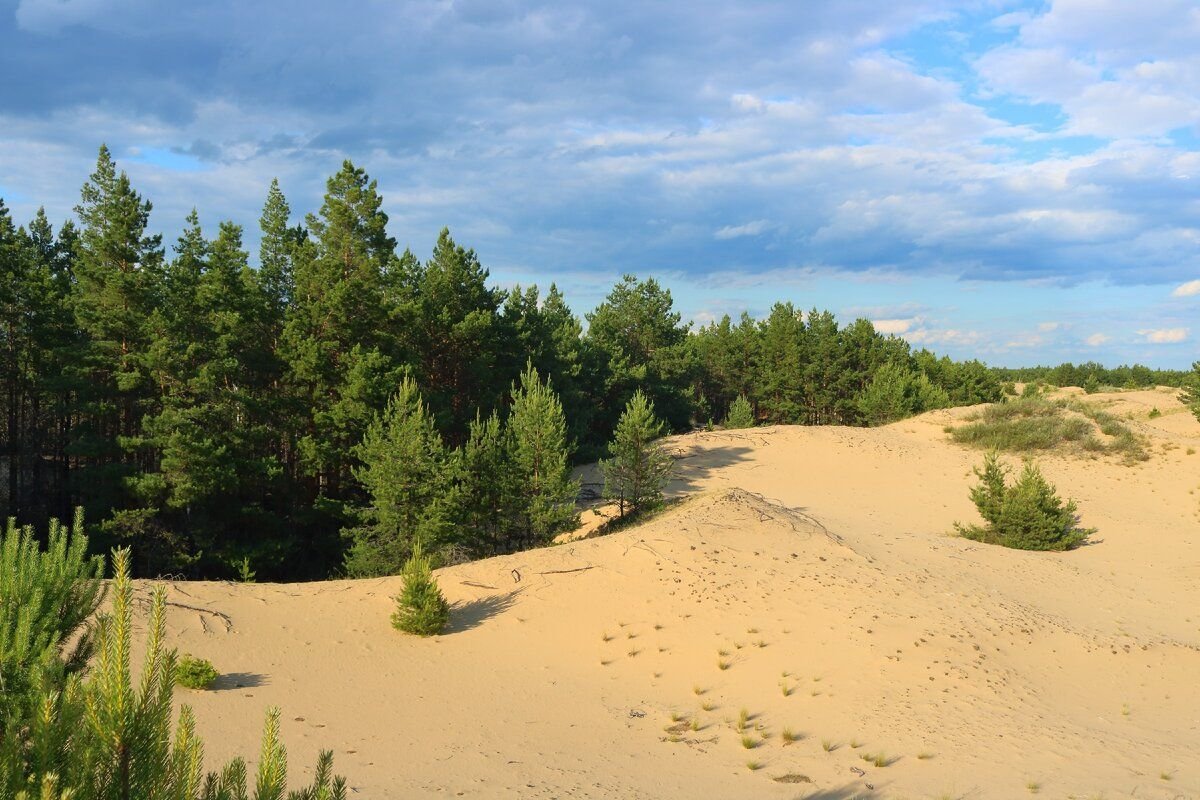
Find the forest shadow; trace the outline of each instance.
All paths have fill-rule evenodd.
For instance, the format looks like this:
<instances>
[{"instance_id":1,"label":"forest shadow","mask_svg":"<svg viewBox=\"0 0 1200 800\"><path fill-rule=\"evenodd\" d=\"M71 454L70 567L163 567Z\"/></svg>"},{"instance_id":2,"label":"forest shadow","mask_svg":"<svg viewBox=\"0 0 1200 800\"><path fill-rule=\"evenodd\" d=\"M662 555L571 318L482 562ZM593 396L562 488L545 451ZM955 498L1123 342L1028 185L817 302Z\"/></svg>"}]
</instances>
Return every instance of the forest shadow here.
<instances>
[{"instance_id":1,"label":"forest shadow","mask_svg":"<svg viewBox=\"0 0 1200 800\"><path fill-rule=\"evenodd\" d=\"M244 672L223 673L207 688L211 691L227 691L236 689L260 687L269 683L267 676L258 673Z\"/></svg>"},{"instance_id":2,"label":"forest shadow","mask_svg":"<svg viewBox=\"0 0 1200 800\"><path fill-rule=\"evenodd\" d=\"M512 591L505 594L491 596L469 601L462 601L454 603L451 607L450 622L444 630L444 634L460 633L474 628L505 611L512 606L515 601L517 592Z\"/></svg>"},{"instance_id":3,"label":"forest shadow","mask_svg":"<svg viewBox=\"0 0 1200 800\"><path fill-rule=\"evenodd\" d=\"M705 448L693 445L684 445L675 458L675 466L669 486L670 493L689 493L697 490L702 483L713 474L726 468L747 460L754 451L752 447L741 445L733 445Z\"/></svg>"}]
</instances>

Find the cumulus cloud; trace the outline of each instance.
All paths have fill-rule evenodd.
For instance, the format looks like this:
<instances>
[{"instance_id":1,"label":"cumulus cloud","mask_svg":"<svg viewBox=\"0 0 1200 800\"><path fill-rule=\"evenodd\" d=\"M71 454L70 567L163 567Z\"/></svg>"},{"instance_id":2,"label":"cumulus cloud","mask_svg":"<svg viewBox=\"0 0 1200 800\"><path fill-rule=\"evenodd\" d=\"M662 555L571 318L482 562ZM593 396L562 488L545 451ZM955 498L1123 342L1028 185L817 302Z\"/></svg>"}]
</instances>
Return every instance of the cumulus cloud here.
<instances>
[{"instance_id":1,"label":"cumulus cloud","mask_svg":"<svg viewBox=\"0 0 1200 800\"><path fill-rule=\"evenodd\" d=\"M1172 296L1177 297L1190 297L1200 295L1200 279L1186 282L1173 289Z\"/></svg>"},{"instance_id":2,"label":"cumulus cloud","mask_svg":"<svg viewBox=\"0 0 1200 800\"><path fill-rule=\"evenodd\" d=\"M915 326L921 324L922 320L918 317L911 318L881 319L872 320L873 325L877 332L884 334L888 334L901 335L906 333Z\"/></svg>"},{"instance_id":3,"label":"cumulus cloud","mask_svg":"<svg viewBox=\"0 0 1200 800\"><path fill-rule=\"evenodd\" d=\"M1111 341L1111 337L1102 333L1095 333L1086 337L1084 341L1090 347L1099 347Z\"/></svg>"},{"instance_id":4,"label":"cumulus cloud","mask_svg":"<svg viewBox=\"0 0 1200 800\"><path fill-rule=\"evenodd\" d=\"M1138 335L1142 336L1144 342L1155 344L1164 344L1179 343L1188 339L1188 329L1183 327L1177 327L1175 328L1153 329L1143 329L1137 331Z\"/></svg>"},{"instance_id":5,"label":"cumulus cloud","mask_svg":"<svg viewBox=\"0 0 1200 800\"><path fill-rule=\"evenodd\" d=\"M628 0L599 5L351 0L337 6L300 0L284 15L268 5L221 0L180 6L167 13L149 0L18 0L12 23L0 22L0 74L21 75L0 97L0 183L19 222L43 204L54 219L68 218L103 138L155 208L152 224L171 240L194 203L207 225L227 216L245 225L252 252L255 220L271 178L278 176L297 214L319 207L325 178L349 157L379 180L394 235L420 252L445 224L495 266L543 280L570 274L587 299L599 292L585 276L669 269L695 287L806 290L823 276L1081 284L1179 284L1198 275L1200 234L1193 207L1200 187L1200 155L1179 128L1200 121L1197 13L1190 2L1091 0L965 4L948 0L791 4L699 0L689 12ZM941 310L904 330L923 343L970 347L976 321ZM852 301L895 305L905 298L881 291ZM897 309L872 317L887 325L923 312ZM1017 341L1019 330L1007 330L974 343ZM981 47L960 47L979 28ZM1124 330L1176 322L1142 320Z\"/></svg>"}]
</instances>

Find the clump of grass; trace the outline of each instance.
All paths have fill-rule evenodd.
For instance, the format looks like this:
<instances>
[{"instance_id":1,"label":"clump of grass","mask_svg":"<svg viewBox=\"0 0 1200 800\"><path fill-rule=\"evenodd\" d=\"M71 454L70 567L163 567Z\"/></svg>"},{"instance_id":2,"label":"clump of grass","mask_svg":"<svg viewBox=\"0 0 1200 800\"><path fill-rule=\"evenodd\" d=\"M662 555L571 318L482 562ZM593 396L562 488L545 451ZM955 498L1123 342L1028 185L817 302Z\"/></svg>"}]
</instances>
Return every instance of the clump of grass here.
<instances>
[{"instance_id":1,"label":"clump of grass","mask_svg":"<svg viewBox=\"0 0 1200 800\"><path fill-rule=\"evenodd\" d=\"M853 749L857 749L861 747L863 743L856 739L857 738L853 738L848 742L849 746Z\"/></svg>"},{"instance_id":2,"label":"clump of grass","mask_svg":"<svg viewBox=\"0 0 1200 800\"><path fill-rule=\"evenodd\" d=\"M743 707L739 712L738 720L736 726L739 733L746 730L750 717L749 712Z\"/></svg>"},{"instance_id":3,"label":"clump of grass","mask_svg":"<svg viewBox=\"0 0 1200 800\"><path fill-rule=\"evenodd\" d=\"M917 754L916 757L919 760L930 760L934 758L934 753L927 751L922 751Z\"/></svg>"},{"instance_id":4,"label":"clump of grass","mask_svg":"<svg viewBox=\"0 0 1200 800\"><path fill-rule=\"evenodd\" d=\"M764 765L760 762L756 760L750 760L746 762L746 767L752 772L760 770Z\"/></svg>"},{"instance_id":5,"label":"clump of grass","mask_svg":"<svg viewBox=\"0 0 1200 800\"><path fill-rule=\"evenodd\" d=\"M1156 407L1153 407L1149 413L1147 418L1154 419L1162 416L1162 412Z\"/></svg>"},{"instance_id":6,"label":"clump of grass","mask_svg":"<svg viewBox=\"0 0 1200 800\"><path fill-rule=\"evenodd\" d=\"M185 655L177 663L175 669L175 683L193 689L201 690L206 689L221 675L208 660Z\"/></svg>"},{"instance_id":7,"label":"clump of grass","mask_svg":"<svg viewBox=\"0 0 1200 800\"><path fill-rule=\"evenodd\" d=\"M1166 771L1162 771L1159 775L1160 780L1165 781L1171 781L1173 778L1173 774Z\"/></svg>"},{"instance_id":8,"label":"clump of grass","mask_svg":"<svg viewBox=\"0 0 1200 800\"><path fill-rule=\"evenodd\" d=\"M730 655L730 651L723 649L718 649L718 656L722 658L726 658Z\"/></svg>"},{"instance_id":9,"label":"clump of grass","mask_svg":"<svg viewBox=\"0 0 1200 800\"><path fill-rule=\"evenodd\" d=\"M753 627L747 629L747 634L752 635L754 635L759 633L759 629L758 628L754 628Z\"/></svg>"},{"instance_id":10,"label":"clump of grass","mask_svg":"<svg viewBox=\"0 0 1200 800\"><path fill-rule=\"evenodd\" d=\"M685 718L684 715L676 711L672 711L670 714L670 718L673 723L677 723L681 721Z\"/></svg>"},{"instance_id":11,"label":"clump of grass","mask_svg":"<svg viewBox=\"0 0 1200 800\"><path fill-rule=\"evenodd\" d=\"M860 758L878 768L888 767L893 761L887 757L885 753L882 752L874 754L863 753Z\"/></svg>"},{"instance_id":12,"label":"clump of grass","mask_svg":"<svg viewBox=\"0 0 1200 800\"><path fill-rule=\"evenodd\" d=\"M799 739L798 735L789 727L783 727L781 734L781 739L784 745L785 746L793 743Z\"/></svg>"},{"instance_id":13,"label":"clump of grass","mask_svg":"<svg viewBox=\"0 0 1200 800\"><path fill-rule=\"evenodd\" d=\"M607 642L611 641L615 637L606 631L602 635L602 641Z\"/></svg>"},{"instance_id":14,"label":"clump of grass","mask_svg":"<svg viewBox=\"0 0 1200 800\"><path fill-rule=\"evenodd\" d=\"M740 740L744 749L756 749L761 743L760 741L749 735L743 735Z\"/></svg>"},{"instance_id":15,"label":"clump of grass","mask_svg":"<svg viewBox=\"0 0 1200 800\"><path fill-rule=\"evenodd\" d=\"M1074 399L1051 400L1037 393L1006 402L991 405L969 418L969 424L953 428L949 434L955 442L987 449L1026 453L1044 450L1071 451L1082 454L1106 454L1121 455L1127 461L1145 461L1149 456L1143 441L1124 422L1093 404Z\"/></svg>"},{"instance_id":16,"label":"clump of grass","mask_svg":"<svg viewBox=\"0 0 1200 800\"><path fill-rule=\"evenodd\" d=\"M716 705L710 701L706 701L700 704L701 709L707 712L711 712L716 709Z\"/></svg>"},{"instance_id":17,"label":"clump of grass","mask_svg":"<svg viewBox=\"0 0 1200 800\"><path fill-rule=\"evenodd\" d=\"M838 745L829 739L822 739L821 744L822 750L827 753L831 753L837 749Z\"/></svg>"},{"instance_id":18,"label":"clump of grass","mask_svg":"<svg viewBox=\"0 0 1200 800\"><path fill-rule=\"evenodd\" d=\"M637 634L636 633L632 631L628 631L626 635L627 639L631 640L637 638Z\"/></svg>"},{"instance_id":19,"label":"clump of grass","mask_svg":"<svg viewBox=\"0 0 1200 800\"><path fill-rule=\"evenodd\" d=\"M1029 781L1026 785L1027 790L1032 794L1036 794L1040 791L1041 787L1040 783L1033 781Z\"/></svg>"},{"instance_id":20,"label":"clump of grass","mask_svg":"<svg viewBox=\"0 0 1200 800\"><path fill-rule=\"evenodd\" d=\"M693 685L693 694L697 696L703 696L707 690L699 685Z\"/></svg>"},{"instance_id":21,"label":"clump of grass","mask_svg":"<svg viewBox=\"0 0 1200 800\"><path fill-rule=\"evenodd\" d=\"M637 648L628 650L627 655L632 658L637 656L641 651Z\"/></svg>"},{"instance_id":22,"label":"clump of grass","mask_svg":"<svg viewBox=\"0 0 1200 800\"><path fill-rule=\"evenodd\" d=\"M657 623L653 626L655 631L660 631L662 630L664 626L659 623Z\"/></svg>"},{"instance_id":23,"label":"clump of grass","mask_svg":"<svg viewBox=\"0 0 1200 800\"><path fill-rule=\"evenodd\" d=\"M690 722L690 729L694 732L698 732L702 730L704 726L703 727L697 717L693 717Z\"/></svg>"},{"instance_id":24,"label":"clump of grass","mask_svg":"<svg viewBox=\"0 0 1200 800\"><path fill-rule=\"evenodd\" d=\"M781 692L784 697L789 697L794 691L794 687L790 687L786 681L781 681L780 686Z\"/></svg>"},{"instance_id":25,"label":"clump of grass","mask_svg":"<svg viewBox=\"0 0 1200 800\"><path fill-rule=\"evenodd\" d=\"M767 647L766 640L760 639L754 642L755 646L761 649Z\"/></svg>"}]
</instances>

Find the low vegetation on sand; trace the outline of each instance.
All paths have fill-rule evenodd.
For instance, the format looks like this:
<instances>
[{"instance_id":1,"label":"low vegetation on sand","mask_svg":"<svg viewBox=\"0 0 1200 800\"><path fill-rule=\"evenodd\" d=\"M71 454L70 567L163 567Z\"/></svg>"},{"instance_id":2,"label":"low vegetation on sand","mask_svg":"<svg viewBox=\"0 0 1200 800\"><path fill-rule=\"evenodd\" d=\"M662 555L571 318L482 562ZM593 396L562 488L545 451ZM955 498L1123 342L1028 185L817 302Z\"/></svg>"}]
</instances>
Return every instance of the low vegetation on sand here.
<instances>
[{"instance_id":1,"label":"low vegetation on sand","mask_svg":"<svg viewBox=\"0 0 1200 800\"><path fill-rule=\"evenodd\" d=\"M986 456L983 466L974 470L981 483L971 489L971 497L986 524L965 526L956 523L956 529L962 536L974 540L1018 549L1048 551L1059 551L1071 549L1083 543L1094 530L1079 527L1075 502L1071 500L1064 502L1033 462L1027 462L1014 483L1008 483L1010 468L1001 462L994 451Z\"/></svg>"},{"instance_id":2,"label":"low vegetation on sand","mask_svg":"<svg viewBox=\"0 0 1200 800\"><path fill-rule=\"evenodd\" d=\"M0 542L0 704L0 797L21 800L134 800L146 797L186 800L342 800L346 796L345 781L332 775L332 754L327 751L320 756L312 786L286 794L287 758L279 736L279 710L269 711L252 790L245 761L236 758L218 773L203 774L203 742L196 736L193 713L184 705L173 725L173 692L180 662L165 642L166 588L158 587L150 606L149 639L139 681L133 682L130 661L134 601L128 549L113 552L112 610L92 621L104 595L101 560L87 557L81 515L70 531L53 522L46 551L39 550L31 530L9 525Z\"/></svg>"},{"instance_id":3,"label":"low vegetation on sand","mask_svg":"<svg viewBox=\"0 0 1200 800\"><path fill-rule=\"evenodd\" d=\"M1093 404L1074 399L1051 399L1036 393L989 406L968 418L968 424L950 429L951 438L956 442L988 449L1025 453L1044 450L1069 451L1097 455L1111 454L1120 456L1127 462L1146 461L1149 457L1144 441L1121 420Z\"/></svg>"}]
</instances>

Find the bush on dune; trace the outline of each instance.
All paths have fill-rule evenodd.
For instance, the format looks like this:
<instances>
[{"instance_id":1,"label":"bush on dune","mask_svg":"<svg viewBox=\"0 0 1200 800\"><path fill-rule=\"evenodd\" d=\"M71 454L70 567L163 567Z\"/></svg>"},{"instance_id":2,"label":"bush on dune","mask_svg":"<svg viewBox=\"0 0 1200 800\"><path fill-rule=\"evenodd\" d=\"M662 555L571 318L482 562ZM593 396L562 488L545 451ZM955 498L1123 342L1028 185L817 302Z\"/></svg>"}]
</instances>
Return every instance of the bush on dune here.
<instances>
[{"instance_id":1,"label":"bush on dune","mask_svg":"<svg viewBox=\"0 0 1200 800\"><path fill-rule=\"evenodd\" d=\"M1064 502L1032 462L1026 462L1021 473L1011 485L1008 481L1009 469L994 452L985 457L983 466L974 470L981 483L971 489L971 498L987 524L966 526L956 523L955 527L961 536L974 540L1024 550L1059 551L1071 549L1083 543L1095 530L1078 527L1077 507L1073 499Z\"/></svg>"}]
</instances>

